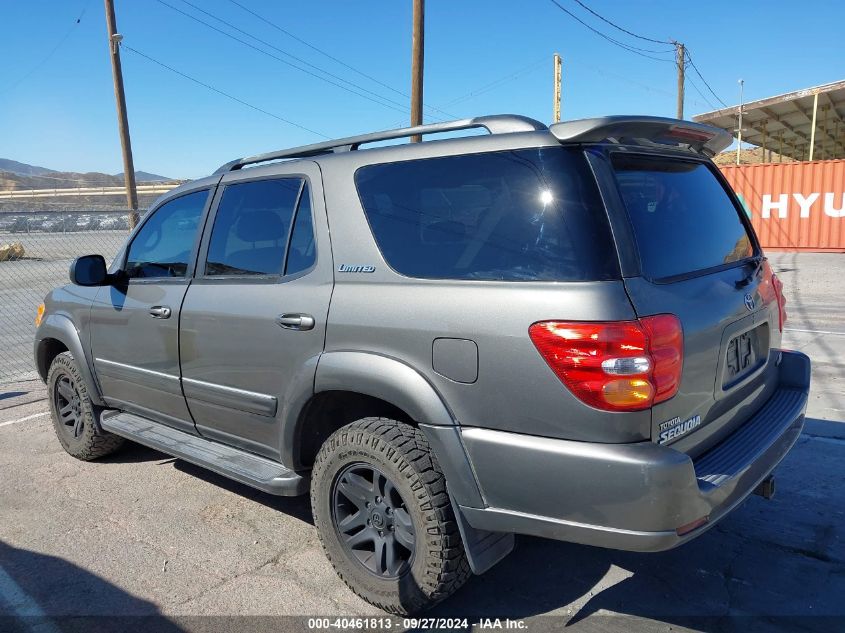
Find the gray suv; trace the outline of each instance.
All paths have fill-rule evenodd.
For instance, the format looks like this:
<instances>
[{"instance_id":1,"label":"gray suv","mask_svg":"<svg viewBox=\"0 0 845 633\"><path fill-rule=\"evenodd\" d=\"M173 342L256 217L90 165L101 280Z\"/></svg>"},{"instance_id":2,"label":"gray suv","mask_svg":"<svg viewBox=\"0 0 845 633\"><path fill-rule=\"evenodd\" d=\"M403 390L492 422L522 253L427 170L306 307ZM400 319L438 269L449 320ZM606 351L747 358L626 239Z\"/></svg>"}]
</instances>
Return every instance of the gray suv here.
<instances>
[{"instance_id":1,"label":"gray suv","mask_svg":"<svg viewBox=\"0 0 845 633\"><path fill-rule=\"evenodd\" d=\"M108 268L100 255L81 257L70 267L71 284L52 291L39 312L34 351L39 374L46 381L57 437L70 455L87 461L112 453L128 438L274 495L310 495L315 523L327 555L342 579L364 599L392 613L414 613L452 594L473 573L482 573L511 552L517 533L625 550L656 551L675 547L705 532L752 493L773 494L772 472L802 432L811 369L806 355L780 349L785 314L782 286L764 257L745 211L709 158L731 142L726 132L690 122L652 117L608 117L550 125L510 115L483 117L349 138L235 160L208 177L180 186L157 201ZM476 128L485 133L388 147L383 140Z\"/></svg>"}]
</instances>

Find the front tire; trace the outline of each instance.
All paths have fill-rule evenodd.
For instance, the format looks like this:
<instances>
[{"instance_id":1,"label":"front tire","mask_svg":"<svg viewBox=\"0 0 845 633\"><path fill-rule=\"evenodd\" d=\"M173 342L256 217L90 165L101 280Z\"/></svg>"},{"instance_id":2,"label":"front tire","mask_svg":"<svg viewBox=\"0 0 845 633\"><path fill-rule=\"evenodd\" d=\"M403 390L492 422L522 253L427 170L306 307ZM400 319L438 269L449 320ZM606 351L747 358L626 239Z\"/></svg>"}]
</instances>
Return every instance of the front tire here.
<instances>
[{"instance_id":1,"label":"front tire","mask_svg":"<svg viewBox=\"0 0 845 633\"><path fill-rule=\"evenodd\" d=\"M312 473L311 500L314 519L325 553L342 580L360 597L387 612L404 615L421 611L453 594L471 574L446 488L445 478L422 433L410 425L386 418L364 418L339 429L323 445L316 459Z\"/></svg>"},{"instance_id":2,"label":"front tire","mask_svg":"<svg viewBox=\"0 0 845 633\"><path fill-rule=\"evenodd\" d=\"M51 363L47 378L47 384L50 412L57 438L66 452L77 459L88 461L100 458L115 452L123 445L125 439L103 430L99 423L100 409L92 403L84 380L74 358L69 351L57 355Z\"/></svg>"}]
</instances>

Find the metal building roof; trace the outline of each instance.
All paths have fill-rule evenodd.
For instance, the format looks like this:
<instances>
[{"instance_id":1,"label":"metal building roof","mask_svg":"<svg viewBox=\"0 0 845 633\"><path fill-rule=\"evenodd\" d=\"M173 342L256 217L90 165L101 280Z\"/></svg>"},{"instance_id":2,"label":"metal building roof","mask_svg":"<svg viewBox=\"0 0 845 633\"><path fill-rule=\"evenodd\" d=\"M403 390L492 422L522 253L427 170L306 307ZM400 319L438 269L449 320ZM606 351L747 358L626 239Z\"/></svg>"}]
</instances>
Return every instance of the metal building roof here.
<instances>
[{"instance_id":1,"label":"metal building roof","mask_svg":"<svg viewBox=\"0 0 845 633\"><path fill-rule=\"evenodd\" d=\"M797 160L845 159L845 80L832 83L747 103L742 106L742 141L774 151ZM726 130L736 137L740 105L694 116L693 121L709 124ZM813 120L815 114L815 133L813 136Z\"/></svg>"}]
</instances>

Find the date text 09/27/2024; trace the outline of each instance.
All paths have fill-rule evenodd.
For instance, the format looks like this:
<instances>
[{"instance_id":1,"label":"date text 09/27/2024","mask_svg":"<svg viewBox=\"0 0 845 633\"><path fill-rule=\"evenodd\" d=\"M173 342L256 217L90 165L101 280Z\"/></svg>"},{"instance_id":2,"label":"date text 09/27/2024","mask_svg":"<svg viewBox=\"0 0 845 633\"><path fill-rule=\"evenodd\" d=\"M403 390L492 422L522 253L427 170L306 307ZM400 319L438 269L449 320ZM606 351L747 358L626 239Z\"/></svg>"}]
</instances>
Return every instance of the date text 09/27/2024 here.
<instances>
[{"instance_id":1,"label":"date text 09/27/2024","mask_svg":"<svg viewBox=\"0 0 845 633\"><path fill-rule=\"evenodd\" d=\"M509 618L480 618L472 623L468 618L405 618L379 617L363 618L359 617L347 618L308 618L308 630L390 630L394 628L427 630L432 629L441 630L445 629L466 630L472 629L491 630L523 630L527 628L524 620L513 620Z\"/></svg>"}]
</instances>

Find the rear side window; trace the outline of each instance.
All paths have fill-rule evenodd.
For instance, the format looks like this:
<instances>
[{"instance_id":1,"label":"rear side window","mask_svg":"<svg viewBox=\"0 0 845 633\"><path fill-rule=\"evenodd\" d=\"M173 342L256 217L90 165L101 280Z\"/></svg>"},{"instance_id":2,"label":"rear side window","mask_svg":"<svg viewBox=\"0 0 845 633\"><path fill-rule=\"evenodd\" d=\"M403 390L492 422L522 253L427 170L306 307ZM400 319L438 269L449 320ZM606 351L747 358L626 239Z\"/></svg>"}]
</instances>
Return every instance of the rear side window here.
<instances>
[{"instance_id":1,"label":"rear side window","mask_svg":"<svg viewBox=\"0 0 845 633\"><path fill-rule=\"evenodd\" d=\"M215 218L208 250L205 274L214 276L225 275L282 275L288 237L298 198L302 185L302 180L293 178L254 181L226 185Z\"/></svg>"},{"instance_id":2,"label":"rear side window","mask_svg":"<svg viewBox=\"0 0 845 633\"><path fill-rule=\"evenodd\" d=\"M361 167L355 174L356 185L377 244L388 264L400 274L418 278L521 281L580 281L619 278L618 264L605 211L594 179L581 151L556 147L443 157Z\"/></svg>"},{"instance_id":3,"label":"rear side window","mask_svg":"<svg viewBox=\"0 0 845 633\"><path fill-rule=\"evenodd\" d=\"M706 164L665 158L615 154L612 161L620 191L634 230L643 274L652 280L664 280L740 261L753 255L753 243L736 207L723 187Z\"/></svg>"}]
</instances>

